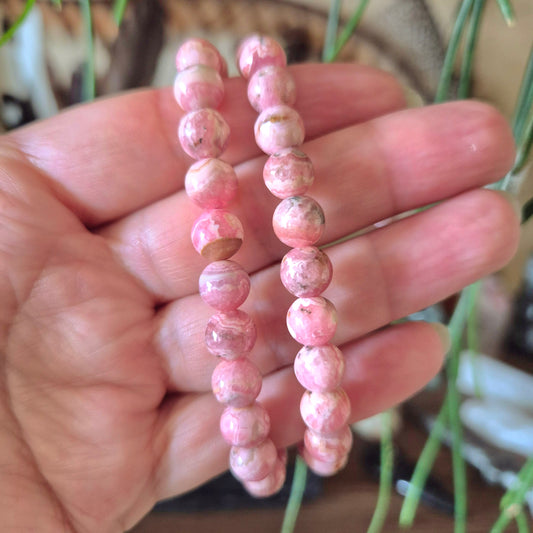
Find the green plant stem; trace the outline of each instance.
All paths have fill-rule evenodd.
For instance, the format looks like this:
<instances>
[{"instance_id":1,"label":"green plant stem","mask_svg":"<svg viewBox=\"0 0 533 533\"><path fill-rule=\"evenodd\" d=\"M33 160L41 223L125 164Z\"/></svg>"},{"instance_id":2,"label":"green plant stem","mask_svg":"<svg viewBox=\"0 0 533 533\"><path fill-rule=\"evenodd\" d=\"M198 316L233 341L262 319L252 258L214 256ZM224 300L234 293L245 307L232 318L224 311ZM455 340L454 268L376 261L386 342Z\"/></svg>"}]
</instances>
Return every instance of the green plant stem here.
<instances>
[{"instance_id":1,"label":"green plant stem","mask_svg":"<svg viewBox=\"0 0 533 533\"><path fill-rule=\"evenodd\" d=\"M17 30L23 23L26 18L33 7L36 0L27 0L22 13L6 32L0 36L0 46L4 45L7 42L11 39Z\"/></svg>"},{"instance_id":2,"label":"green plant stem","mask_svg":"<svg viewBox=\"0 0 533 533\"><path fill-rule=\"evenodd\" d=\"M481 286L481 282L475 282L475 290L472 291L468 309L466 322L467 340L467 347L469 351L469 361L473 368L474 386L475 395L480 398L482 394L482 388L479 380L479 376L475 369L477 358L479 351L478 322L478 301L479 291Z\"/></svg>"},{"instance_id":3,"label":"green plant stem","mask_svg":"<svg viewBox=\"0 0 533 533\"><path fill-rule=\"evenodd\" d=\"M92 29L92 20L91 15L90 0L80 0L82 17L84 24L86 43L87 59L85 64L82 91L82 99L85 101L94 99L95 95L95 76L94 53L94 43Z\"/></svg>"},{"instance_id":4,"label":"green plant stem","mask_svg":"<svg viewBox=\"0 0 533 533\"><path fill-rule=\"evenodd\" d=\"M459 412L459 395L456 384L459 366L459 361L462 342L462 336L469 312L476 298L479 285L474 283L463 290L458 301L449 325L451 340L451 348L446 367L447 383L448 414L452 440L452 461L454 492L454 511L455 515L454 528L455 533L464 533L466 529L467 507L467 494L466 471L462 450L463 435Z\"/></svg>"},{"instance_id":5,"label":"green plant stem","mask_svg":"<svg viewBox=\"0 0 533 533\"><path fill-rule=\"evenodd\" d=\"M513 168L511 172L514 175L518 174L523 168L527 162L530 154L533 141L533 114L532 112L527 123L524 130L522 142L518 150L516 160Z\"/></svg>"},{"instance_id":6,"label":"green plant stem","mask_svg":"<svg viewBox=\"0 0 533 533\"><path fill-rule=\"evenodd\" d=\"M113 6L113 16L117 26L120 26L122 22L127 5L129 0L115 0Z\"/></svg>"},{"instance_id":7,"label":"green plant stem","mask_svg":"<svg viewBox=\"0 0 533 533\"><path fill-rule=\"evenodd\" d=\"M464 533L466 530L467 506L467 493L466 470L464 460L462 453L462 426L459 414L459 407L460 403L456 383L456 377L448 375L448 413L452 439L451 444L454 493L454 529L455 533ZM459 350L451 356L449 363L449 367L453 363L453 359L459 357Z\"/></svg>"},{"instance_id":8,"label":"green plant stem","mask_svg":"<svg viewBox=\"0 0 533 533\"><path fill-rule=\"evenodd\" d=\"M327 62L329 57L333 57L338 27L342 0L333 0L328 13L328 19L322 55L322 61Z\"/></svg>"},{"instance_id":9,"label":"green plant stem","mask_svg":"<svg viewBox=\"0 0 533 533\"><path fill-rule=\"evenodd\" d=\"M522 509L515 518L517 524L518 532L519 533L530 533L530 530L528 524L528 519L524 510Z\"/></svg>"},{"instance_id":10,"label":"green plant stem","mask_svg":"<svg viewBox=\"0 0 533 533\"><path fill-rule=\"evenodd\" d=\"M501 503L501 513L492 528L490 533L502 533L513 519L519 515L522 509L526 493L533 488L533 455L526 462L518 474L517 479L517 485L509 489L502 498Z\"/></svg>"},{"instance_id":11,"label":"green plant stem","mask_svg":"<svg viewBox=\"0 0 533 533\"><path fill-rule=\"evenodd\" d=\"M360 21L369 2L369 0L361 0L356 10L343 29L331 53L324 58L324 62L330 62L334 61L353 33Z\"/></svg>"},{"instance_id":12,"label":"green plant stem","mask_svg":"<svg viewBox=\"0 0 533 533\"><path fill-rule=\"evenodd\" d=\"M307 467L304 460L298 455L296 459L294 472L290 495L285 511L284 517L281 530L281 533L292 533L294 530L302 500L306 484L307 474Z\"/></svg>"},{"instance_id":13,"label":"green plant stem","mask_svg":"<svg viewBox=\"0 0 533 533\"><path fill-rule=\"evenodd\" d=\"M533 46L532 46L521 83L514 114L513 121L513 132L516 144L519 144L523 136L524 128L526 122L533 103Z\"/></svg>"},{"instance_id":14,"label":"green plant stem","mask_svg":"<svg viewBox=\"0 0 533 533\"><path fill-rule=\"evenodd\" d=\"M436 94L435 100L436 104L447 100L449 96L452 76L457 53L466 22L470 13L472 6L474 0L463 0L460 7L452 32L446 53Z\"/></svg>"},{"instance_id":15,"label":"green plant stem","mask_svg":"<svg viewBox=\"0 0 533 533\"><path fill-rule=\"evenodd\" d=\"M508 26L513 26L515 23L515 18L514 11L511 4L509 0L497 0L501 12L504 19Z\"/></svg>"},{"instance_id":16,"label":"green plant stem","mask_svg":"<svg viewBox=\"0 0 533 533\"><path fill-rule=\"evenodd\" d=\"M381 414L381 453L380 480L378 498L371 522L367 533L377 533L381 532L388 512L390 500L393 477L393 465L394 457L392 435L392 416L390 411L386 411Z\"/></svg>"},{"instance_id":17,"label":"green plant stem","mask_svg":"<svg viewBox=\"0 0 533 533\"><path fill-rule=\"evenodd\" d=\"M474 0L467 33L466 38L466 44L464 50L458 89L458 98L463 99L469 97L473 60L475 47L477 42L477 38L479 34L479 28L482 15L485 4L485 0Z\"/></svg>"},{"instance_id":18,"label":"green plant stem","mask_svg":"<svg viewBox=\"0 0 533 533\"><path fill-rule=\"evenodd\" d=\"M441 446L441 441L446 427L445 422L448 418L448 396L446 396L440 411L431 430L427 440L415 466L401 510L399 520L400 526L406 528L411 527L413 523L423 489Z\"/></svg>"},{"instance_id":19,"label":"green plant stem","mask_svg":"<svg viewBox=\"0 0 533 533\"><path fill-rule=\"evenodd\" d=\"M490 186L491 189L507 190L512 182L512 178L516 176L523 168L527 162L531 151L533 140L533 48L532 46L524 75L521 84L513 119L513 134L518 147L517 154L513 167L502 180Z\"/></svg>"},{"instance_id":20,"label":"green plant stem","mask_svg":"<svg viewBox=\"0 0 533 533\"><path fill-rule=\"evenodd\" d=\"M492 188L507 191L512 181L512 180L523 168L527 163L531 150L533 142L533 114L532 112L524 129L522 142L518 146L517 153L513 167L506 175L503 179L498 182L491 187Z\"/></svg>"},{"instance_id":21,"label":"green plant stem","mask_svg":"<svg viewBox=\"0 0 533 533\"><path fill-rule=\"evenodd\" d=\"M417 462L401 509L399 521L401 527L411 527L413 523L424 487L441 445L446 423L450 418L450 410L454 405L453 391L451 396L448 388L444 401L426 442ZM460 350L462 334L466 321L470 300L475 287L470 286L462 291L449 324L451 342L450 355ZM448 380L456 378L458 370L458 357L450 357L447 367Z\"/></svg>"}]
</instances>

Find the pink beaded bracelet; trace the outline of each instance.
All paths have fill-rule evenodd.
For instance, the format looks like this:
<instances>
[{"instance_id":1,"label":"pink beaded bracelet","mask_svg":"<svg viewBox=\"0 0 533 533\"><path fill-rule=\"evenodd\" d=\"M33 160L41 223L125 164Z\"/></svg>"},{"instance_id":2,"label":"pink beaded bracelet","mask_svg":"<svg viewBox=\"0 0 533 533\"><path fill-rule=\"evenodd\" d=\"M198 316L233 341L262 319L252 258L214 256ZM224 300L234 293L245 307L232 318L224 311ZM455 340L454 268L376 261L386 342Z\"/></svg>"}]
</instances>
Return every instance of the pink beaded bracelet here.
<instances>
[{"instance_id":1,"label":"pink beaded bracelet","mask_svg":"<svg viewBox=\"0 0 533 533\"><path fill-rule=\"evenodd\" d=\"M193 202L204 210L193 224L191 238L194 248L210 262L199 277L199 292L204 301L217 311L209 320L205 332L205 341L208 350L220 360L212 375L212 388L216 399L226 407L221 417L220 428L223 437L231 446L229 464L234 476L242 481L249 493L257 497L269 496L277 492L285 482L286 450L277 450L269 436L270 419L266 410L256 399L260 393L262 380L259 370L247 357L255 344L256 328L252 318L238 307L246 300L250 290L250 277L240 265L228 259L238 251L243 241L243 227L238 218L226 208L237 193L237 178L232 166L218 158L224 151L229 134L229 126L217 110L225 96L223 78L227 72L225 61L210 43L201 39L192 39L183 44L176 54L177 75L174 85L175 99L186 113L180 121L178 135L183 150L196 161L188 170L185 181L186 192Z\"/></svg>"},{"instance_id":2,"label":"pink beaded bracelet","mask_svg":"<svg viewBox=\"0 0 533 533\"><path fill-rule=\"evenodd\" d=\"M347 394L340 386L344 370L344 358L339 349L330 342L336 330L337 316L334 304L320 295L330 283L332 276L332 265L326 254L314 246L323 234L325 223L324 212L316 201L305 194L314 181L313 167L307 155L298 149L305 139L304 124L299 114L291 107L295 101L295 84L286 68L286 58L282 47L273 39L267 36L253 35L242 42L237 53L237 61L241 73L248 82L248 96L250 103L259 114L254 127L255 138L259 147L270 156L265 165L263 175L265 183L270 192L282 200L273 214L273 229L278 238L293 249L286 254L281 263L281 281L290 293L297 297L287 312L287 326L291 336L304 345L296 356L294 368L297 379L307 389L301 399L300 412L307 427L300 452L309 467L316 473L323 476L332 475L345 466L352 443L352 434L348 423L350 404Z\"/></svg>"}]
</instances>

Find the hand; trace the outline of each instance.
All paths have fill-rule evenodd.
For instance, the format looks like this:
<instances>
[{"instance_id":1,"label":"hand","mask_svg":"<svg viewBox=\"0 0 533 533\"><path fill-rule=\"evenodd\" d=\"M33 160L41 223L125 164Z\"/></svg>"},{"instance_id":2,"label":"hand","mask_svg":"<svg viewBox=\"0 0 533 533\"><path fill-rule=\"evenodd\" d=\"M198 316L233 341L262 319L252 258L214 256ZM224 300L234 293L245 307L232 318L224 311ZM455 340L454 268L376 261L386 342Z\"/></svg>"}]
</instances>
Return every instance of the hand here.
<instances>
[{"instance_id":1,"label":"hand","mask_svg":"<svg viewBox=\"0 0 533 533\"><path fill-rule=\"evenodd\" d=\"M219 435L218 421L222 408L210 394L210 375L217 362L203 346L204 328L211 311L197 295L197 279L206 262L191 248L189 231L200 210L191 204L183 191L184 173L191 162L181 151L175 135L180 113L169 89L140 91L77 108L0 139L0 315L1 319L0 466L0 523L2 531L38 531L117 532L131 527L159 500L190 490L227 468L228 447ZM386 324L439 300L506 264L516 248L519 220L505 195L478 188L503 176L513 161L513 143L508 127L498 113L484 104L462 102L405 111L399 86L387 75L362 66L294 66L298 92L297 106L306 124L308 140L303 148L315 163L317 179L309 194L322 204L328 222L323 244L404 211L440 201L440 205L329 249L335 279L325 295L337 305L340 321L335 339L348 359L344 386L352 399L352 422L384 410L416 392L439 370L447 343L438 329L423 323ZM263 160L251 134L255 115L245 99L245 81L233 78L226 83L226 100L221 110L233 130L225 159L235 165L240 179L240 196L232 207L245 225L245 243L235 259L252 273L252 292L243 308L254 316L260 333L252 357L266 377L260 399L271 413L275 444L285 447L300 440L304 429L297 410L302 391L289 368L298 348L285 329L285 313L292 299L279 282L276 263L287 250L271 232L271 215L276 203L261 181Z\"/></svg>"}]
</instances>

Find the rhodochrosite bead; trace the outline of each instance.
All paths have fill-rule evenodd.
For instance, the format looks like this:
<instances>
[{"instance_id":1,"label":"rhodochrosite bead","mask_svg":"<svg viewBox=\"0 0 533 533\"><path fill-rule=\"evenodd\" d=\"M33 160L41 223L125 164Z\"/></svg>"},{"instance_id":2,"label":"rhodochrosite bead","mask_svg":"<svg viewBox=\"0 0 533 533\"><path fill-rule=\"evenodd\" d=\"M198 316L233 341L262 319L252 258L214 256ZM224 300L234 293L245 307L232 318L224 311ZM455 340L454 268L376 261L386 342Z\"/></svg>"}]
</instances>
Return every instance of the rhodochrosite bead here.
<instances>
[{"instance_id":1,"label":"rhodochrosite bead","mask_svg":"<svg viewBox=\"0 0 533 533\"><path fill-rule=\"evenodd\" d=\"M213 158L202 159L191 165L186 174L185 181L185 186L186 192L190 199L197 205L205 209L219 209L227 206L235 196L238 188L238 183L236 174L232 166L222 160Z\"/></svg>"},{"instance_id":2,"label":"rhodochrosite bead","mask_svg":"<svg viewBox=\"0 0 533 533\"><path fill-rule=\"evenodd\" d=\"M339 432L332 435L321 435L307 428L304 434L304 444L309 454L318 460L331 463L334 462L342 461L349 452L352 446L353 440L353 435L350 428L347 424Z\"/></svg>"},{"instance_id":3,"label":"rhodochrosite bead","mask_svg":"<svg viewBox=\"0 0 533 533\"><path fill-rule=\"evenodd\" d=\"M272 154L267 161L263 170L263 176L265 184L271 193L277 197L282 199L294 196L299 196L304 194L312 184L314 180L314 170L311 162L308 156L303 152L297 149L291 147Z\"/></svg>"},{"instance_id":4,"label":"rhodochrosite bead","mask_svg":"<svg viewBox=\"0 0 533 533\"><path fill-rule=\"evenodd\" d=\"M210 261L216 261L229 258L237 252L242 244L244 234L242 225L238 217L226 210L206 210L197 219L194 224L191 233L191 240L196 251Z\"/></svg>"},{"instance_id":5,"label":"rhodochrosite bead","mask_svg":"<svg viewBox=\"0 0 533 533\"><path fill-rule=\"evenodd\" d=\"M281 489L285 481L286 471L285 466L279 459L275 464L273 471L263 479L258 481L245 481L244 486L251 495L257 497L265 497L273 495Z\"/></svg>"},{"instance_id":6,"label":"rhodochrosite bead","mask_svg":"<svg viewBox=\"0 0 533 533\"><path fill-rule=\"evenodd\" d=\"M330 392L317 392L307 391L303 394L300 405L300 410L302 418L305 423L309 428L317 433L325 435L334 433L342 429L347 423L350 413L350 402L344 390L340 388Z\"/></svg>"},{"instance_id":7,"label":"rhodochrosite bead","mask_svg":"<svg viewBox=\"0 0 533 533\"><path fill-rule=\"evenodd\" d=\"M255 402L253 405L241 408L227 407L222 414L220 421L220 427L223 438L230 444L234 446L249 447L255 447L265 440L270 430L270 418L267 412L261 404Z\"/></svg>"},{"instance_id":8,"label":"rhodochrosite bead","mask_svg":"<svg viewBox=\"0 0 533 533\"><path fill-rule=\"evenodd\" d=\"M257 334L255 325L251 317L237 308L246 300L250 290L250 277L240 265L227 259L237 252L243 242L243 228L238 218L225 209L237 193L237 177L232 167L217 158L225 148L229 134L229 126L215 109L223 102L224 86L221 76L226 74L225 61L211 44L201 39L193 39L184 44L176 55L177 74L174 85L175 100L187 113L180 122L178 129L179 140L184 151L198 161L190 167L185 179L185 189L192 201L204 210L194 223L191 232L191 240L196 250L211 262L203 271L199 279L199 292L203 301L219 312L210 317L205 332L206 345L211 354L222 357L211 376L212 391L216 399L226 406L220 420L220 430L223 437L233 447L230 454L230 467L236 478L253 485L248 490L258 496L268 496L280 489L284 479L283 453L279 455L272 441L267 438L270 430L270 419L268 413L256 400L261 390L262 380L260 371L246 356L255 344ZM268 76L270 82L265 85L259 100L271 102L277 93L280 98L291 99L290 79L281 71ZM273 51L279 55L277 49L267 44L248 48L251 54L247 70L262 66L262 61Z\"/></svg>"},{"instance_id":9,"label":"rhodochrosite bead","mask_svg":"<svg viewBox=\"0 0 533 533\"><path fill-rule=\"evenodd\" d=\"M295 359L294 366L295 375L302 386L309 390L321 392L331 391L337 389L340 385L344 372L345 364L342 352L334 345L329 344L321 346L304 346L298 353Z\"/></svg>"},{"instance_id":10,"label":"rhodochrosite bead","mask_svg":"<svg viewBox=\"0 0 533 533\"><path fill-rule=\"evenodd\" d=\"M294 104L296 97L296 90L294 80L287 70L288 69L272 65L258 69L250 79L247 91L249 101L253 108L260 113L269 107L282 104L289 105Z\"/></svg>"},{"instance_id":11,"label":"rhodochrosite bead","mask_svg":"<svg viewBox=\"0 0 533 533\"><path fill-rule=\"evenodd\" d=\"M271 65L285 67L287 62L285 53L283 49L277 41L270 37L256 34L254 34L245 39L240 45L237 54L238 68L243 77L247 79L255 73L260 68Z\"/></svg>"},{"instance_id":12,"label":"rhodochrosite bead","mask_svg":"<svg viewBox=\"0 0 533 533\"><path fill-rule=\"evenodd\" d=\"M310 469L316 474L325 477L334 475L345 467L348 461L349 454L346 454L335 461L330 462L328 461L322 461L313 456L306 448L302 448L300 452Z\"/></svg>"},{"instance_id":13,"label":"rhodochrosite bead","mask_svg":"<svg viewBox=\"0 0 533 533\"><path fill-rule=\"evenodd\" d=\"M213 373L211 382L214 395L219 402L233 407L244 407L251 404L259 394L262 384L262 379L261 374L256 366L246 358L229 361L222 361L218 364Z\"/></svg>"},{"instance_id":14,"label":"rhodochrosite bead","mask_svg":"<svg viewBox=\"0 0 533 533\"><path fill-rule=\"evenodd\" d=\"M322 297L313 297L309 298L299 298L293 302L288 311L287 316L287 325L290 335L303 345L318 346L328 343L332 338L335 332L337 325L337 314L334 306L330 301Z\"/></svg>"},{"instance_id":15,"label":"rhodochrosite bead","mask_svg":"<svg viewBox=\"0 0 533 533\"><path fill-rule=\"evenodd\" d=\"M218 108L223 100L224 92L224 88L222 79L220 75L215 69L201 65L194 65L177 73L173 87L175 99L183 110L188 111L196 110L207 107L212 108Z\"/></svg>"},{"instance_id":16,"label":"rhodochrosite bead","mask_svg":"<svg viewBox=\"0 0 533 533\"><path fill-rule=\"evenodd\" d=\"M277 105L266 109L260 114L255 123L254 130L256 142L263 151L268 154L272 154L289 147L300 146L303 142L305 135L305 131L303 122L299 114L293 109L285 105Z\"/></svg>"},{"instance_id":17,"label":"rhodochrosite bead","mask_svg":"<svg viewBox=\"0 0 533 533\"><path fill-rule=\"evenodd\" d=\"M248 448L233 446L230 452L230 467L235 476L244 481L257 481L265 478L273 469L278 458L278 453L274 444L270 439L267 439L256 447Z\"/></svg>"},{"instance_id":18,"label":"rhodochrosite bead","mask_svg":"<svg viewBox=\"0 0 533 533\"><path fill-rule=\"evenodd\" d=\"M202 65L213 68L224 78L227 74L227 66L225 61L216 48L209 42L203 39L195 38L197 39L190 39L183 44L179 49L176 56L176 63L177 71L179 72L192 66L198 65Z\"/></svg>"},{"instance_id":19,"label":"rhodochrosite bead","mask_svg":"<svg viewBox=\"0 0 533 533\"><path fill-rule=\"evenodd\" d=\"M229 126L220 114L213 109L207 108L189 112L181 119L178 130L178 134L179 140L184 151L191 157L195 159L213 158L221 155L225 148L230 131Z\"/></svg>"},{"instance_id":20,"label":"rhodochrosite bead","mask_svg":"<svg viewBox=\"0 0 533 533\"><path fill-rule=\"evenodd\" d=\"M290 293L298 297L308 297L319 296L328 286L332 277L332 266L328 256L316 247L307 247L303 248L296 248L287 253L282 260L280 270L280 277L283 284Z\"/></svg>"},{"instance_id":21,"label":"rhodochrosite bead","mask_svg":"<svg viewBox=\"0 0 533 533\"><path fill-rule=\"evenodd\" d=\"M307 196L296 196L287 198L280 203L275 210L273 217L273 228L276 235L280 241L289 246L297 248L310 246L316 243L323 234L325 226L325 219L324 214L319 204L314 200Z\"/></svg>"},{"instance_id":22,"label":"rhodochrosite bead","mask_svg":"<svg viewBox=\"0 0 533 533\"><path fill-rule=\"evenodd\" d=\"M250 280L248 275L240 265L232 261L223 260L211 263L204 269L199 279L199 289L200 295L205 302L212 307L220 311L229 311L237 309L246 299L250 290Z\"/></svg>"},{"instance_id":23,"label":"rhodochrosite bead","mask_svg":"<svg viewBox=\"0 0 533 533\"><path fill-rule=\"evenodd\" d=\"M218 313L211 316L206 327L205 340L207 347L212 354L230 360L236 359L250 352L255 344L257 334L255 323L249 315L241 310L236 310L223 313Z\"/></svg>"}]
</instances>

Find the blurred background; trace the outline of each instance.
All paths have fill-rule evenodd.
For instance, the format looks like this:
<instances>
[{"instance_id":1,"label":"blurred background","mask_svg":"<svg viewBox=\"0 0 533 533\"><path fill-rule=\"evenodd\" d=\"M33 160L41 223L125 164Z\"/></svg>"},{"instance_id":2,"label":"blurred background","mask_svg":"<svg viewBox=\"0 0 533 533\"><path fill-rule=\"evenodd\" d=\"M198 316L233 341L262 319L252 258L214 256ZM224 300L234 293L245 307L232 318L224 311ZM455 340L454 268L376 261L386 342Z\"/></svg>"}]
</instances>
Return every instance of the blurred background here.
<instances>
[{"instance_id":1,"label":"blurred background","mask_svg":"<svg viewBox=\"0 0 533 533\"><path fill-rule=\"evenodd\" d=\"M45 117L92 97L88 72L94 73L97 97L146 85L171 86L175 74L174 55L181 42L193 35L207 38L219 48L229 62L230 74L236 74L233 56L239 41L251 32L269 33L283 43L290 63L321 60L330 0L130 0L119 29L115 21L111 1L91 1L91 35L79 1L63 1L60 9L50 1L38 1L14 37L0 48L0 131L6 131ZM466 362L460 367L459 386L464 398L461 415L467 431L466 459L474 466L469 473L471 494L470 531L486 532L497 516L502 487L508 487L525 457L533 454L533 223L525 224L519 254L504 271L483 282L478 313L480 352L491 357L478 359L479 375L474 375ZM432 102L457 6L456 1L428 0L371 0L355 36L350 39L337 60L362 62L393 72L403 83L410 106ZM354 428L359 437L349 466L342 474L328 481L310 478L306 500L296 531L323 532L365 531L375 504L379 466L379 421L369 421ZM227 475L199 492L160 506L135 529L136 533L172 531L248 531L253 527L256 533L278 531L290 483L279 497L262 504L249 499ZM496 1L487 1L474 67L473 96L492 103L510 119L530 49L533 32L533 1L515 0L516 24L510 29L503 20ZM443 395L438 382L394 415L395 443L397 447L396 490L401 495ZM417 519L416 531L452 531L452 506L449 456L445 453L439 459L424 497L425 507ZM0 20L6 32L23 11L26 3L20 0L0 0ZM528 166L513 187L523 202L533 196L532 170ZM415 318L447 320L453 300L425 311ZM385 531L395 531L401 498L396 495ZM344 0L340 18L347 20L360 1ZM474 395L481 374L487 402L478 401ZM533 493L528 501L533 509Z\"/></svg>"}]
</instances>

